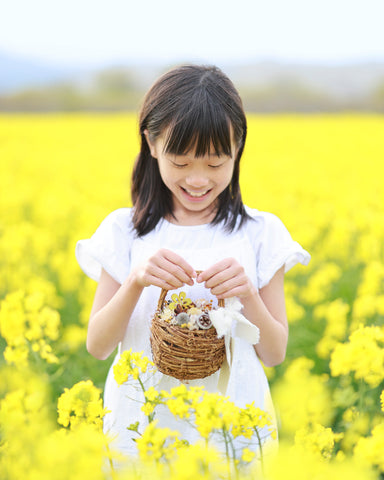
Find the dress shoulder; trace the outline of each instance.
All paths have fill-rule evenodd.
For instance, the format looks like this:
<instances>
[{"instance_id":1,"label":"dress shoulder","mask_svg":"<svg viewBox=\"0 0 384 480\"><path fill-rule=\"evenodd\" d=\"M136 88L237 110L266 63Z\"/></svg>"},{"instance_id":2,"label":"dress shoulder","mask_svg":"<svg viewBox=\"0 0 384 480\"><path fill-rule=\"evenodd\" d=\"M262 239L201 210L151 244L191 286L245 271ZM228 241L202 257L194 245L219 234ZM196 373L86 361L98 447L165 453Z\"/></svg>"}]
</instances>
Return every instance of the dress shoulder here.
<instances>
[{"instance_id":1,"label":"dress shoulder","mask_svg":"<svg viewBox=\"0 0 384 480\"><path fill-rule=\"evenodd\" d=\"M246 232L252 245L256 250L258 278L258 284L259 288L266 286L270 281L278 270L284 265L285 273L298 263L306 265L310 262L310 254L297 242L292 239L291 235L279 217L272 213L264 212L246 207L246 210L250 218L245 225Z\"/></svg>"},{"instance_id":2,"label":"dress shoulder","mask_svg":"<svg viewBox=\"0 0 384 480\"><path fill-rule=\"evenodd\" d=\"M99 280L102 268L106 271L119 283L123 283L129 272L130 268L130 252L132 243L135 236L135 231L132 224L132 208L120 208L110 213L101 223L95 232L90 238L77 241L75 252L76 258L82 270L91 278L97 281Z\"/></svg>"}]
</instances>

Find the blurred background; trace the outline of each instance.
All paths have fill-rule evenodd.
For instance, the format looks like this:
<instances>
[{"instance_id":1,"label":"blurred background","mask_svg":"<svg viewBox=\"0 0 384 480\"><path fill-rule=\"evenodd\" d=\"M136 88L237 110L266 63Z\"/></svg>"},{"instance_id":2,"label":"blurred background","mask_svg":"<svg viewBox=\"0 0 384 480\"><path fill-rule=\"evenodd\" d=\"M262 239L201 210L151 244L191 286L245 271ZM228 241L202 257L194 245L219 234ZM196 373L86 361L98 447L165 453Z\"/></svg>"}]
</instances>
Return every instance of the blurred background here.
<instances>
[{"instance_id":1,"label":"blurred background","mask_svg":"<svg viewBox=\"0 0 384 480\"><path fill-rule=\"evenodd\" d=\"M2 4L0 12L0 112L98 111L137 111L144 93L159 74L176 64L192 62L216 64L228 74L241 93L247 111L254 112L334 112L340 111L384 112L384 31L382 27L384 4L381 0L325 0L321 2L308 0L264 0L197 0L193 2L180 0L147 0L143 2L127 0L69 0L62 2L51 0L14 0Z\"/></svg>"}]
</instances>

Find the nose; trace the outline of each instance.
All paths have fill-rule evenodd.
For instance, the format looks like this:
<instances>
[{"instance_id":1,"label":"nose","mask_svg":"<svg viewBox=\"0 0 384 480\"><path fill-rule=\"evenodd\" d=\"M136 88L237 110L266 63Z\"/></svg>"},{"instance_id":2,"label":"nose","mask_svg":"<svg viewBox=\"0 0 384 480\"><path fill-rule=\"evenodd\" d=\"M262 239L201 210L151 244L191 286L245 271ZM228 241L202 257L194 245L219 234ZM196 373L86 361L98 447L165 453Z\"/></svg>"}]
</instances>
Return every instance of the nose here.
<instances>
[{"instance_id":1,"label":"nose","mask_svg":"<svg viewBox=\"0 0 384 480\"><path fill-rule=\"evenodd\" d=\"M200 170L195 170L197 171L191 172L189 174L185 180L187 185L190 187L198 189L206 187L209 183L209 180L207 176L204 172Z\"/></svg>"}]
</instances>

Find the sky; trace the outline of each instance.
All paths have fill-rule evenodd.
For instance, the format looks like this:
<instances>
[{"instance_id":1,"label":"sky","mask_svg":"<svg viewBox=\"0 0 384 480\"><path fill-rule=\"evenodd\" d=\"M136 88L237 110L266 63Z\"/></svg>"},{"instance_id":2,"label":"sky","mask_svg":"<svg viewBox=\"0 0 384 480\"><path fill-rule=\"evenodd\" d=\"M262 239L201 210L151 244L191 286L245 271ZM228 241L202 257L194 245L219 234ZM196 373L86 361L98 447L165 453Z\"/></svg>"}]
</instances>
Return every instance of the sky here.
<instances>
[{"instance_id":1,"label":"sky","mask_svg":"<svg viewBox=\"0 0 384 480\"><path fill-rule=\"evenodd\" d=\"M0 51L55 64L98 66L130 61L167 63L182 61L204 61L212 63L235 62L241 63L262 60L277 60L291 62L343 63L365 60L384 60L384 0L153 0L0 0Z\"/></svg>"}]
</instances>

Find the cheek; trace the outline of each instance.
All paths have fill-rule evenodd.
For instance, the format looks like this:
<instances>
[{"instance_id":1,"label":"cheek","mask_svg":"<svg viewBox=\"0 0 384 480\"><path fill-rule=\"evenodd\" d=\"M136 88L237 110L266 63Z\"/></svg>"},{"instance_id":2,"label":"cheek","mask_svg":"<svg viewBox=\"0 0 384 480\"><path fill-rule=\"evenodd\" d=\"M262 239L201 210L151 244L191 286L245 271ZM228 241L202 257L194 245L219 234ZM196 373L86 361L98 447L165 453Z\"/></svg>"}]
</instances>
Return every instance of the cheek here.
<instances>
[{"instance_id":1,"label":"cheek","mask_svg":"<svg viewBox=\"0 0 384 480\"><path fill-rule=\"evenodd\" d=\"M233 166L232 168L228 168L225 172L222 172L221 179L220 183L224 184L229 185L232 179L233 173Z\"/></svg>"},{"instance_id":2,"label":"cheek","mask_svg":"<svg viewBox=\"0 0 384 480\"><path fill-rule=\"evenodd\" d=\"M164 182L165 183L166 183L165 181L168 175L167 174L167 170L165 166L162 161L157 160L158 164L158 166L160 174L161 177Z\"/></svg>"},{"instance_id":3,"label":"cheek","mask_svg":"<svg viewBox=\"0 0 384 480\"><path fill-rule=\"evenodd\" d=\"M160 162L158 162L159 169L160 173L160 175L165 185L169 188L176 180L177 182L177 177L174 173L173 171L172 173L168 167Z\"/></svg>"}]
</instances>

